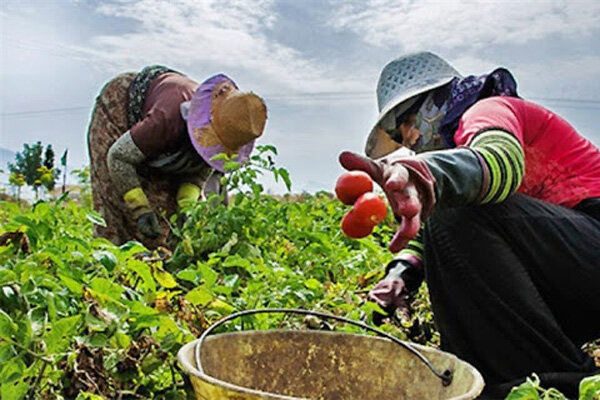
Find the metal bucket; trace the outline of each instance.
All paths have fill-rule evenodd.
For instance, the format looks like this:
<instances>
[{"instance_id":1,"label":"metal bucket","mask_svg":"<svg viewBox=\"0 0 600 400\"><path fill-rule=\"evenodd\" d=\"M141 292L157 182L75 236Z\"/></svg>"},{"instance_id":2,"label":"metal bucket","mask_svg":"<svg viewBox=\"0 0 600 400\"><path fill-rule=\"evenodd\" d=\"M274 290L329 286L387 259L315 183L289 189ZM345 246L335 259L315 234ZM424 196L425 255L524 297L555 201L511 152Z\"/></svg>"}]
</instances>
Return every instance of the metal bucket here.
<instances>
[{"instance_id":1,"label":"metal bucket","mask_svg":"<svg viewBox=\"0 0 600 400\"><path fill-rule=\"evenodd\" d=\"M482 377L475 368L451 354L427 347L388 339L378 337L326 331L250 331L220 334L201 338L182 347L178 355L179 362L190 377L198 400L306 399L335 400L465 399L475 399L485 387Z\"/></svg>"}]
</instances>

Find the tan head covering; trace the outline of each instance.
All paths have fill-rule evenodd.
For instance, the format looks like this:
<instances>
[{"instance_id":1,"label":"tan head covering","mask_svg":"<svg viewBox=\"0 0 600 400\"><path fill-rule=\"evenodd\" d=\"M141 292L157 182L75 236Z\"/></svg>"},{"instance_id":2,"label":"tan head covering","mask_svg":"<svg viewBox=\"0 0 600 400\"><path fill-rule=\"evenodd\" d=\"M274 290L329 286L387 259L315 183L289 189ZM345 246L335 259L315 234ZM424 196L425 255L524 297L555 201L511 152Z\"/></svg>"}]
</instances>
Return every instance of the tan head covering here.
<instances>
[{"instance_id":1,"label":"tan head covering","mask_svg":"<svg viewBox=\"0 0 600 400\"><path fill-rule=\"evenodd\" d=\"M191 102L187 122L189 135L196 150L208 164L219 171L223 172L224 160L211 160L218 153L237 154L235 161L240 162L244 161L250 154L255 140L263 134L267 117L267 110L264 101L257 95L251 92L240 92L234 82L225 75L220 74L210 78L201 85L195 92Z\"/></svg>"}]
</instances>

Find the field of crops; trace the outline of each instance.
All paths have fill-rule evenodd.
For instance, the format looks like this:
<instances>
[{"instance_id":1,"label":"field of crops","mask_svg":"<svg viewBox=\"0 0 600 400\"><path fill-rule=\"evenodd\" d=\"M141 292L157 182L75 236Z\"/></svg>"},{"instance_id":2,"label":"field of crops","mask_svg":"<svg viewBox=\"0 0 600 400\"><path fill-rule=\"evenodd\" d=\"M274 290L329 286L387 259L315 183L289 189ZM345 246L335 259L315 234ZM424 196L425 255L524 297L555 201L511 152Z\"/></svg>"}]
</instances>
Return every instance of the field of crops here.
<instances>
[{"instance_id":1,"label":"field of crops","mask_svg":"<svg viewBox=\"0 0 600 400\"><path fill-rule=\"evenodd\" d=\"M371 323L375 304L366 301L366 293L382 274L382 267L393 257L385 248L393 232L391 216L366 239L352 240L342 235L338 225L347 209L328 193L277 198L265 194L256 177L265 170L289 184L286 170L273 166L274 148L266 147L255 157L251 166L237 170L230 175L228 184L237 193L226 208L215 197L184 209L185 223L172 219L173 231L181 238L171 257L165 260L162 252L151 252L134 242L118 246L92 235L92 224L103 224L102 218L91 209L87 192L76 203L66 195L54 200L38 202L32 206L8 201L0 205L0 234L12 232L11 241L0 248L0 399L11 400L27 398L44 399L192 399L191 388L176 361L176 353L182 345L194 339L213 322L236 311L258 308L301 308L319 310ZM427 298L426 286L422 286L413 304L411 320L385 324L381 328L401 338L436 346L439 340ZM231 324L227 329L310 328L332 329L329 324L276 315L255 315ZM559 394L544 391L532 380L526 387L530 396L512 398L561 398ZM356 331L353 327L335 325L334 329Z\"/></svg>"}]
</instances>

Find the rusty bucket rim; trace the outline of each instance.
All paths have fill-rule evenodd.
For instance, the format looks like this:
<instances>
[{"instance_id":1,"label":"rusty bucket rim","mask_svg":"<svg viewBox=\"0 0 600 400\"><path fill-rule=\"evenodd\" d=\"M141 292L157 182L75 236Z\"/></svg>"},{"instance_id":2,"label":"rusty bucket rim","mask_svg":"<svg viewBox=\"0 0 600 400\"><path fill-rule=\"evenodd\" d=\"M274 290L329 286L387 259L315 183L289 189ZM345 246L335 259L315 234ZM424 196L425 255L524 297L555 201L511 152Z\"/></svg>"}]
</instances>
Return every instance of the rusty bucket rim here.
<instances>
[{"instance_id":1,"label":"rusty bucket rim","mask_svg":"<svg viewBox=\"0 0 600 400\"><path fill-rule=\"evenodd\" d=\"M189 362L186 356L189 352L193 352L200 339L197 339L182 346L178 352L177 358L186 373L191 375L208 383L220 386L226 389L243 394L248 394L265 399L282 400L310 400L309 398L295 397L288 396L281 394L270 393L255 389L240 386L218 379L198 370L193 364L193 359ZM445 400L458 400L475 399L483 390L485 382L479 371L469 363L459 358L455 355L442 350L410 342L406 342L412 346L417 348L421 351L430 352L438 352L456 360L464 365L473 376L473 385L468 391L458 396L451 397ZM375 340L390 341L386 338L353 333L341 332L298 330L274 329L272 330L254 330L229 332L210 335L206 340L212 340L212 338L232 336L235 337L253 334L267 335L284 333L353 336Z\"/></svg>"}]
</instances>

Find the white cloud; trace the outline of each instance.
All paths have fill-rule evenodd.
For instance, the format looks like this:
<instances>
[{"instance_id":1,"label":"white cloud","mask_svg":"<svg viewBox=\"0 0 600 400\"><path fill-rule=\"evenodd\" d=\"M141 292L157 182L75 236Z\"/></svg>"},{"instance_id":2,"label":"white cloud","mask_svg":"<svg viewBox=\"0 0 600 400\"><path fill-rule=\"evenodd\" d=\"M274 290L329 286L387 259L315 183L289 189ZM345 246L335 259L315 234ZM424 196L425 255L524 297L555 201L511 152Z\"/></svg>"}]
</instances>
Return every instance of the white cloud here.
<instances>
[{"instance_id":1,"label":"white cloud","mask_svg":"<svg viewBox=\"0 0 600 400\"><path fill-rule=\"evenodd\" d=\"M593 54L574 57L565 57L547 58L540 62L536 60L531 61L515 60L509 65L504 65L500 59L484 59L476 56L464 55L447 59L459 71L465 75L486 73L500 66L506 66L514 75L517 80L520 93L526 97L531 96L535 98L587 99L597 101L600 90L600 55Z\"/></svg>"},{"instance_id":2,"label":"white cloud","mask_svg":"<svg viewBox=\"0 0 600 400\"><path fill-rule=\"evenodd\" d=\"M361 1L349 4L335 0L331 2L339 6L330 19L332 26L338 29L355 31L366 42L377 46L390 47L402 46L407 52L424 48L447 49L466 48L474 50L501 44L522 44L556 35L563 37L580 37L589 35L600 30L600 2L594 0L582 1L528 1L524 2L459 0L455 1L415 1L405 0L393 2L382 0Z\"/></svg>"},{"instance_id":3,"label":"white cloud","mask_svg":"<svg viewBox=\"0 0 600 400\"><path fill-rule=\"evenodd\" d=\"M132 19L132 32L122 35L99 36L93 39L94 47L104 52L103 61L112 64L116 68L144 65L151 59L172 65L207 70L214 68L237 71L254 77L261 82L261 86L283 94L288 90L299 92L341 91L363 89L365 85L349 79L345 81L336 80L318 61L306 58L299 52L274 40L270 34L271 29L277 21L273 1L265 0L246 2L231 0L181 1L155 0L136 0L129 2L100 6L98 11L108 16Z\"/></svg>"},{"instance_id":4,"label":"white cloud","mask_svg":"<svg viewBox=\"0 0 600 400\"><path fill-rule=\"evenodd\" d=\"M571 59L556 59L541 63L522 64L516 72L523 88L533 96L569 99L585 99L597 101L600 93L600 56L595 54Z\"/></svg>"}]
</instances>

